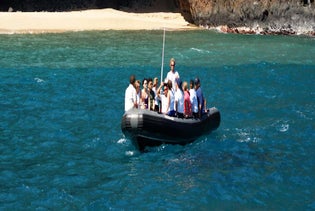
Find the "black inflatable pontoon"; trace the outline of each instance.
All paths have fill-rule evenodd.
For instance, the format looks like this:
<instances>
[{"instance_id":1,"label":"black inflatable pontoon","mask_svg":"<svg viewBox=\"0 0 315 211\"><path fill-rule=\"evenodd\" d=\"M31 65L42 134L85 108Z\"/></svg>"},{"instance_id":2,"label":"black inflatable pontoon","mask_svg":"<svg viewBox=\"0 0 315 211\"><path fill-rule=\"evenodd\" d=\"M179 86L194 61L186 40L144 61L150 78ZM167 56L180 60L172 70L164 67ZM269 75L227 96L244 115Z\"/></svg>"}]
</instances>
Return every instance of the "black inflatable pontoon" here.
<instances>
[{"instance_id":1,"label":"black inflatable pontoon","mask_svg":"<svg viewBox=\"0 0 315 211\"><path fill-rule=\"evenodd\" d=\"M183 145L194 141L200 136L218 128L220 124L220 114L219 110L213 107L208 110L208 113L203 114L201 119L188 118L188 119L173 117L147 110L139 109L132 109L126 112L122 117L121 128L126 137L131 139L134 144L142 151L147 146L157 146L164 143L173 144L179 144Z\"/></svg>"}]
</instances>

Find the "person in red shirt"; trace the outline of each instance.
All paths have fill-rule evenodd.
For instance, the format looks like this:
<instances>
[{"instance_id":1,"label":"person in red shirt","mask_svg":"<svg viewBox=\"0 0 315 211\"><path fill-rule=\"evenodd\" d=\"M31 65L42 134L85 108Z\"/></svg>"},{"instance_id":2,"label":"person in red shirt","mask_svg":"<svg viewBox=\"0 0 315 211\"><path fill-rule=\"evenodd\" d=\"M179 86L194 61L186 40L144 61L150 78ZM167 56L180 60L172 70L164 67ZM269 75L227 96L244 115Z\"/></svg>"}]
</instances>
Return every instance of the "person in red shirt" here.
<instances>
[{"instance_id":1,"label":"person in red shirt","mask_svg":"<svg viewBox=\"0 0 315 211\"><path fill-rule=\"evenodd\" d=\"M191 117L192 115L192 107L190 99L190 94L188 88L188 84L185 80L185 82L183 82L184 98L184 117L187 118Z\"/></svg>"}]
</instances>

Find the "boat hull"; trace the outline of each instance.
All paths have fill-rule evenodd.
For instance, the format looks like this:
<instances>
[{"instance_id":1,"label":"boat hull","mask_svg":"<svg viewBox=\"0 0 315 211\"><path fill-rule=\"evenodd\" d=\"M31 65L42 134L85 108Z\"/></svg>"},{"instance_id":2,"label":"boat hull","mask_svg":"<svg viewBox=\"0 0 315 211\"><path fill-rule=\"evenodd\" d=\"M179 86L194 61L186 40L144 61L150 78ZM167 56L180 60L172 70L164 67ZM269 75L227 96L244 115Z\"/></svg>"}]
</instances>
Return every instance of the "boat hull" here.
<instances>
[{"instance_id":1,"label":"boat hull","mask_svg":"<svg viewBox=\"0 0 315 211\"><path fill-rule=\"evenodd\" d=\"M179 144L183 145L192 142L202 135L210 132L218 128L220 124L220 112L215 108L211 108L208 112L203 115L201 119L197 119L191 118L187 119L174 117L170 117L166 115L151 111L139 109L132 109L126 112L122 117L121 128L126 137L132 140L135 145L142 151L147 146L157 146L164 143L171 144Z\"/></svg>"}]
</instances>

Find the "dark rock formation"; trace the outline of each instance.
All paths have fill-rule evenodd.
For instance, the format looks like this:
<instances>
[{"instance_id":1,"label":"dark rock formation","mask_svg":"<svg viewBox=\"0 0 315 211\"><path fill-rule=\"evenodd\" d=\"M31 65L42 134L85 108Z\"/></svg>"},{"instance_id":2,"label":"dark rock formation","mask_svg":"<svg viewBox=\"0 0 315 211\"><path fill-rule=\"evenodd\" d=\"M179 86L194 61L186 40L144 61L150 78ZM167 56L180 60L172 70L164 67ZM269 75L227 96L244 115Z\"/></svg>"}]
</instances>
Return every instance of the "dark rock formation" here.
<instances>
[{"instance_id":1,"label":"dark rock formation","mask_svg":"<svg viewBox=\"0 0 315 211\"><path fill-rule=\"evenodd\" d=\"M294 34L298 33L315 34L315 5L314 0L53 0L2 0L0 6L0 11L8 11L10 7L15 11L63 11L89 9L104 8L108 8L121 9L126 11L141 12L159 12L163 11L176 12L180 11L185 19L189 22L198 25L208 27L224 26L226 32L237 33L253 33L272 34ZM238 27L247 27L247 30L241 29Z\"/></svg>"},{"instance_id":2,"label":"dark rock formation","mask_svg":"<svg viewBox=\"0 0 315 211\"><path fill-rule=\"evenodd\" d=\"M179 4L184 17L188 16L187 21L191 20L197 25L209 27L213 27L221 25L225 25L233 31L239 32L238 27L247 27L250 32L259 28L262 33L271 34L269 33L284 34L307 33L314 33L315 29L315 5L314 0L256 0L252 1L246 0L179 0Z\"/></svg>"}]
</instances>

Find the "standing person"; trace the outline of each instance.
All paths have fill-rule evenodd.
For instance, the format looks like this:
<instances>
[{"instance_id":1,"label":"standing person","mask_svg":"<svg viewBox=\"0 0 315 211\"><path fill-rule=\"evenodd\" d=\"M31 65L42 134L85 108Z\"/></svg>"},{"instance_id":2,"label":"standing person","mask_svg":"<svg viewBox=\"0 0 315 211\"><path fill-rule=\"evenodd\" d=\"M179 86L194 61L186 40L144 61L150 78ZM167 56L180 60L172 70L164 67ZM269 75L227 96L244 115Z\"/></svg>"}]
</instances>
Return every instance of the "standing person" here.
<instances>
[{"instance_id":1,"label":"standing person","mask_svg":"<svg viewBox=\"0 0 315 211\"><path fill-rule=\"evenodd\" d=\"M135 84L136 92L137 96L136 94L136 100L138 107L139 108L141 101L141 84L140 80L136 80Z\"/></svg>"},{"instance_id":2,"label":"standing person","mask_svg":"<svg viewBox=\"0 0 315 211\"><path fill-rule=\"evenodd\" d=\"M167 85L169 92L168 90L169 99L170 103L169 101L169 110L168 115L174 117L176 116L175 105L175 94L174 90L172 86L172 82L169 80L168 79Z\"/></svg>"},{"instance_id":3,"label":"standing person","mask_svg":"<svg viewBox=\"0 0 315 211\"><path fill-rule=\"evenodd\" d=\"M155 107L155 92L153 90L153 82L152 78L149 78L148 81L148 91L149 95L148 100L148 108L149 110L154 111Z\"/></svg>"},{"instance_id":4,"label":"standing person","mask_svg":"<svg viewBox=\"0 0 315 211\"><path fill-rule=\"evenodd\" d=\"M199 78L195 78L195 88L197 97L198 105L198 117L201 118L201 117L204 112L205 98L204 100L203 92L202 92Z\"/></svg>"},{"instance_id":5,"label":"standing person","mask_svg":"<svg viewBox=\"0 0 315 211\"><path fill-rule=\"evenodd\" d=\"M155 105L154 110L155 111L159 112L159 105L160 101L159 103L159 98L157 94L158 84L159 81L157 77L156 76L153 80L153 86L152 90L154 91L155 97L154 101Z\"/></svg>"},{"instance_id":6,"label":"standing person","mask_svg":"<svg viewBox=\"0 0 315 211\"><path fill-rule=\"evenodd\" d=\"M170 70L167 74L167 78L166 76L167 82L169 79L172 83L172 89L174 92L175 88L175 84L176 86L175 82L176 78L180 78L179 74L175 69L175 67L176 63L174 58L171 58L170 61Z\"/></svg>"},{"instance_id":7,"label":"standing person","mask_svg":"<svg viewBox=\"0 0 315 211\"><path fill-rule=\"evenodd\" d=\"M194 118L198 118L198 104L197 97L195 89L195 85L194 80L191 80L190 83L190 91L189 89L190 96L190 100L192 107L192 114Z\"/></svg>"},{"instance_id":8,"label":"standing person","mask_svg":"<svg viewBox=\"0 0 315 211\"><path fill-rule=\"evenodd\" d=\"M162 83L158 89L157 92L158 95L161 100L161 113L165 114L169 116L175 117L176 113L174 109L174 95L172 92L172 82L170 81L167 82L169 83ZM160 93L162 87L164 87L163 94Z\"/></svg>"},{"instance_id":9,"label":"standing person","mask_svg":"<svg viewBox=\"0 0 315 211\"><path fill-rule=\"evenodd\" d=\"M170 109L170 97L168 87L166 83L161 83L161 84L158 89L157 92L159 99L160 97L161 103L161 113L164 114L168 114L168 113ZM162 94L161 91L162 87L164 88Z\"/></svg>"},{"instance_id":10,"label":"standing person","mask_svg":"<svg viewBox=\"0 0 315 211\"><path fill-rule=\"evenodd\" d=\"M191 117L192 115L192 108L190 100L190 94L188 90L188 85L186 81L183 82L184 99L184 114L185 118Z\"/></svg>"},{"instance_id":11,"label":"standing person","mask_svg":"<svg viewBox=\"0 0 315 211\"><path fill-rule=\"evenodd\" d=\"M137 108L138 106L137 102L136 101L136 95L135 82L136 80L135 75L131 75L129 79L129 86L126 88L125 93L125 111L127 111L133 108Z\"/></svg>"},{"instance_id":12,"label":"standing person","mask_svg":"<svg viewBox=\"0 0 315 211\"><path fill-rule=\"evenodd\" d=\"M148 109L148 102L149 94L148 89L147 87L148 83L147 79L143 79L143 84L142 82L143 88L141 92L141 109Z\"/></svg>"},{"instance_id":13,"label":"standing person","mask_svg":"<svg viewBox=\"0 0 315 211\"><path fill-rule=\"evenodd\" d=\"M175 110L177 115L176 116L180 118L184 118L184 94L182 88L182 83L180 78L176 78L175 97Z\"/></svg>"}]
</instances>

